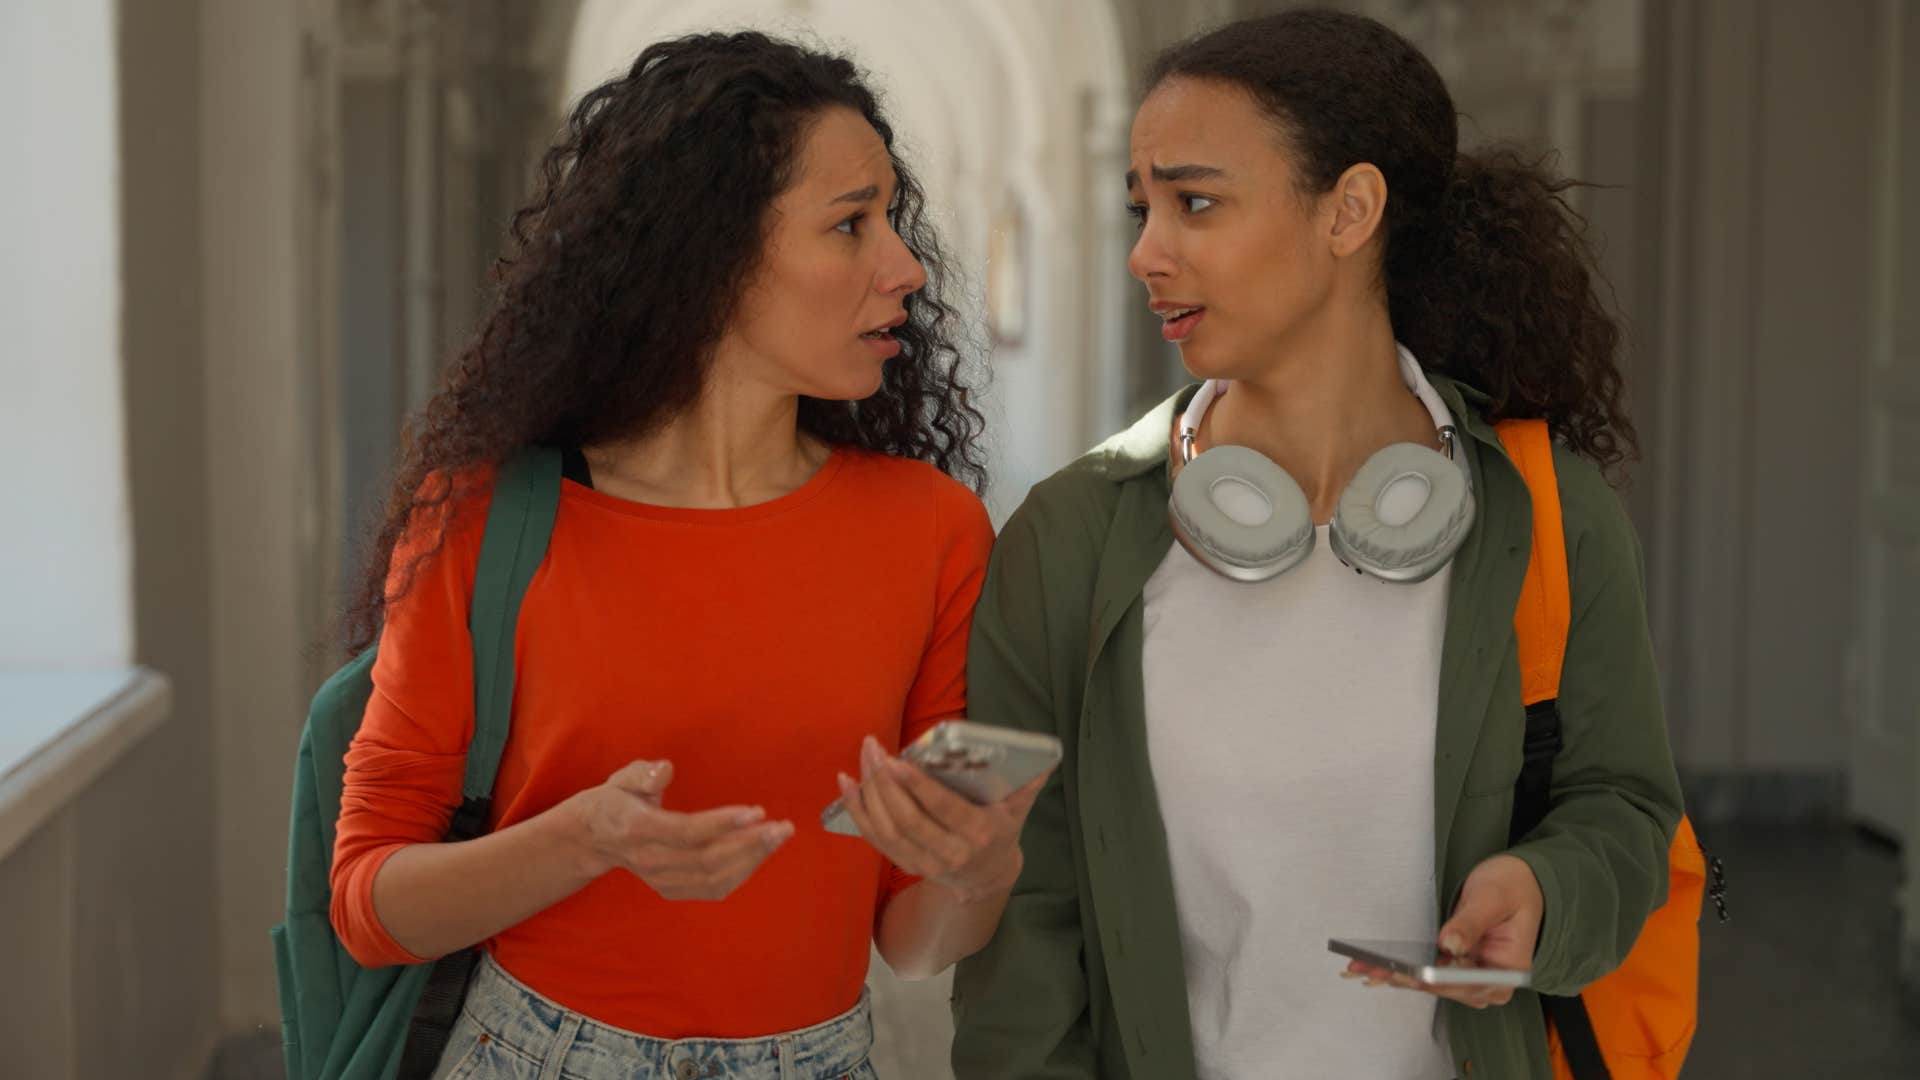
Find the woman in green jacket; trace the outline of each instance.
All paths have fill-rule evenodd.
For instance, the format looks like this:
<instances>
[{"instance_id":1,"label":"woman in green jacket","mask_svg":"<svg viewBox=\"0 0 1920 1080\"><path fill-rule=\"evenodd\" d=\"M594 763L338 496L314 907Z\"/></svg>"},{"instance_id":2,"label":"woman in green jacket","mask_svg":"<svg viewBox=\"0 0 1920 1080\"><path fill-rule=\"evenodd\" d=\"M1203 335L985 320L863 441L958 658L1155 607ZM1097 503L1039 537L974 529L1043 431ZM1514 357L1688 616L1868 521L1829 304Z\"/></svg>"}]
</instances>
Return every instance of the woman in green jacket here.
<instances>
[{"instance_id":1,"label":"woman in green jacket","mask_svg":"<svg viewBox=\"0 0 1920 1080\"><path fill-rule=\"evenodd\" d=\"M1490 966L1529 968L1536 991L1569 995L1618 965L1667 888L1667 851L1682 810L1651 657L1637 540L1603 474L1634 450L1616 358L1620 335L1593 288L1598 275L1556 178L1513 153L1459 154L1453 101L1428 60L1380 23L1347 14L1298 11L1231 24L1169 50L1152 69L1132 133L1128 202L1142 229L1128 264L1190 373L1202 380L1034 490L1001 534L974 622L969 674L972 715L1060 736L1067 756L1027 821L1024 869L993 942L956 974L954 1067L961 1079L1112 1077L1158 1080L1294 1077L1407 1080L1550 1076L1540 1009L1532 991L1421 987L1330 956L1328 938L1419 939ZM1490 425L1505 417L1545 417L1553 431L1571 588L1571 623L1559 700L1564 738L1544 823L1509 843L1524 724L1513 619L1531 544L1531 499Z\"/></svg>"}]
</instances>

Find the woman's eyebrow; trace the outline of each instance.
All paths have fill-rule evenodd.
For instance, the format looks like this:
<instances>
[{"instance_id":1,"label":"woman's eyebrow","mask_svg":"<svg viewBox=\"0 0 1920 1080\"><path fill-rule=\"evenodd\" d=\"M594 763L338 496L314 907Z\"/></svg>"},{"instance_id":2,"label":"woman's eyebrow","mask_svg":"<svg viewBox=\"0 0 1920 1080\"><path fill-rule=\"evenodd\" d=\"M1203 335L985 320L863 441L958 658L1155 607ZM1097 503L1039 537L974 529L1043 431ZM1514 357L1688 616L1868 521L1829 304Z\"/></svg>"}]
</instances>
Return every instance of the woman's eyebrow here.
<instances>
[{"instance_id":1,"label":"woman's eyebrow","mask_svg":"<svg viewBox=\"0 0 1920 1080\"><path fill-rule=\"evenodd\" d=\"M861 189L845 193L836 197L830 201L829 205L844 203L866 203L877 197L879 189L876 185L870 185Z\"/></svg>"},{"instance_id":2,"label":"woman's eyebrow","mask_svg":"<svg viewBox=\"0 0 1920 1080\"><path fill-rule=\"evenodd\" d=\"M1156 165L1151 167L1151 175L1156 182L1169 183L1203 179L1219 179L1226 178L1227 174L1223 169L1211 166L1195 164L1182 164L1169 166ZM1129 188L1138 185L1140 179L1137 170L1130 170L1126 175L1126 183Z\"/></svg>"}]
</instances>

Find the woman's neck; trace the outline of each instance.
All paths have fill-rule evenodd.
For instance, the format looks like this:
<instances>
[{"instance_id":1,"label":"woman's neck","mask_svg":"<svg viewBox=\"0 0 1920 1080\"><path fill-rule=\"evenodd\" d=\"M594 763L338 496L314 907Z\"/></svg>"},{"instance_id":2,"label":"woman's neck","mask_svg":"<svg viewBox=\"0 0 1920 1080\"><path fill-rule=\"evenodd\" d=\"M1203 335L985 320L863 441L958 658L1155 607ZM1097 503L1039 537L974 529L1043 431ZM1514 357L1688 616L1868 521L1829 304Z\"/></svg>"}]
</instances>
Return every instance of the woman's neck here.
<instances>
[{"instance_id":1,"label":"woman's neck","mask_svg":"<svg viewBox=\"0 0 1920 1080\"><path fill-rule=\"evenodd\" d=\"M1253 377L1234 381L1208 412L1200 434L1200 445L1240 444L1262 453L1289 473L1307 495L1316 524L1330 520L1341 492L1367 458L1387 444L1410 442L1437 448L1440 444L1429 412L1409 390L1401 371L1392 327L1382 306L1344 324L1332 321L1299 336Z\"/></svg>"},{"instance_id":2,"label":"woman's neck","mask_svg":"<svg viewBox=\"0 0 1920 1080\"><path fill-rule=\"evenodd\" d=\"M584 448L596 488L614 496L656 505L701 509L737 508L771 501L804 486L828 460L831 448L797 430L798 396L776 392L762 384L730 377L717 364L694 407L641 438Z\"/></svg>"}]
</instances>

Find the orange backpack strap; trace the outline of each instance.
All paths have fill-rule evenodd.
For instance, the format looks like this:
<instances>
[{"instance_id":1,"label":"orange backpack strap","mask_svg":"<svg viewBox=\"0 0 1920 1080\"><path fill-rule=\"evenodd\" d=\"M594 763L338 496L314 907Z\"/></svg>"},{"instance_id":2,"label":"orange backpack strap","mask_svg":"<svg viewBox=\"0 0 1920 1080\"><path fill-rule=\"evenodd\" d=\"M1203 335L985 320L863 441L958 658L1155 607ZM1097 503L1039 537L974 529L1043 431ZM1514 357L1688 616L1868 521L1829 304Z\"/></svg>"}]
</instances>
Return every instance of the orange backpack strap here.
<instances>
[{"instance_id":1,"label":"orange backpack strap","mask_svg":"<svg viewBox=\"0 0 1920 1080\"><path fill-rule=\"evenodd\" d=\"M1525 481L1532 500L1532 545L1529 564L1515 616L1524 703L1529 706L1557 699L1570 620L1570 595L1561 506L1552 457L1552 444L1546 421L1535 419L1509 419L1496 424L1497 435Z\"/></svg>"}]
</instances>

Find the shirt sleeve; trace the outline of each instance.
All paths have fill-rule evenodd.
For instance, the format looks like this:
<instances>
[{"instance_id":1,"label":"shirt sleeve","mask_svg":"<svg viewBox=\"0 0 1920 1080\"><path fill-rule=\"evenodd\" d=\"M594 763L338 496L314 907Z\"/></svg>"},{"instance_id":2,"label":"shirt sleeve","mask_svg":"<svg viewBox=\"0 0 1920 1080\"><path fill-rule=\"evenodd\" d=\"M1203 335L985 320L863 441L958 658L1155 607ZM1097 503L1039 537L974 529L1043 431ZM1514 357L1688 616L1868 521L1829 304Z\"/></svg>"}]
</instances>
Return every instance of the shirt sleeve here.
<instances>
[{"instance_id":1,"label":"shirt sleeve","mask_svg":"<svg viewBox=\"0 0 1920 1080\"><path fill-rule=\"evenodd\" d=\"M943 476L935 495L935 540L939 550L936 579L934 616L916 678L909 691L902 725L901 746L909 744L941 720L964 717L967 711L966 662L973 611L980 594L994 538L991 522L980 499L963 485ZM895 895L921 880L888 863L884 871L880 909Z\"/></svg>"},{"instance_id":2,"label":"shirt sleeve","mask_svg":"<svg viewBox=\"0 0 1920 1080\"><path fill-rule=\"evenodd\" d=\"M474 728L473 668L468 618L488 500L484 494L418 511L394 552L387 588L397 599L389 603L372 674L373 690L360 727L348 749L331 875L331 921L343 944L357 961L367 967L424 962L393 940L379 919L373 903L373 883L385 861L404 846L441 841L462 798L465 758Z\"/></svg>"}]
</instances>

